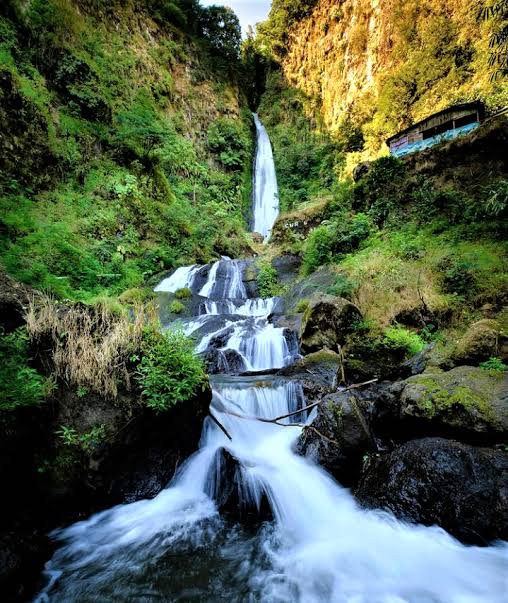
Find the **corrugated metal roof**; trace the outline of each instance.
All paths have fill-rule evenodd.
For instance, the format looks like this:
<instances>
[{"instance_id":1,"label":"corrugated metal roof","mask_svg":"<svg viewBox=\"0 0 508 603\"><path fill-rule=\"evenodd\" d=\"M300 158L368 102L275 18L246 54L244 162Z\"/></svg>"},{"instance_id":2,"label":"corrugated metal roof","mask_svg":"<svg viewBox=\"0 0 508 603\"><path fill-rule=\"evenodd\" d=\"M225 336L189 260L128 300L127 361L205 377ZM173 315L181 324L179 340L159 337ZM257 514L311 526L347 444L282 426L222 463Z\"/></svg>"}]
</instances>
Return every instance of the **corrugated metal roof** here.
<instances>
[{"instance_id":1,"label":"corrugated metal roof","mask_svg":"<svg viewBox=\"0 0 508 603\"><path fill-rule=\"evenodd\" d=\"M481 115L484 111L484 104L480 101L475 101L475 102L452 105L452 106L430 115L403 130L399 131L398 133L387 139L386 143L390 146L390 143L394 140L408 133L430 119L440 116L449 112L464 110L480 110Z\"/></svg>"}]
</instances>

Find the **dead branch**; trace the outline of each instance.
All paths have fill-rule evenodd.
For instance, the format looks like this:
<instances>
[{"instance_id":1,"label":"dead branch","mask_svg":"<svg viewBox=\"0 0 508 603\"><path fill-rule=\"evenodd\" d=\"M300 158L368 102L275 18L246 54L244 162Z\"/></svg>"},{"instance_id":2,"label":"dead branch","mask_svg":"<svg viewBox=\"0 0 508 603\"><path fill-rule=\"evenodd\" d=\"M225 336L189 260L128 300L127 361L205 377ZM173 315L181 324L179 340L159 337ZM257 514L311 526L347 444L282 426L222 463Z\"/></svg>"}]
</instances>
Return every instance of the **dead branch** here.
<instances>
[{"instance_id":1,"label":"dead branch","mask_svg":"<svg viewBox=\"0 0 508 603\"><path fill-rule=\"evenodd\" d=\"M213 414L210 409L209 413L210 417L215 424L217 425L230 441L232 441L232 438L226 429L218 420Z\"/></svg>"}]
</instances>

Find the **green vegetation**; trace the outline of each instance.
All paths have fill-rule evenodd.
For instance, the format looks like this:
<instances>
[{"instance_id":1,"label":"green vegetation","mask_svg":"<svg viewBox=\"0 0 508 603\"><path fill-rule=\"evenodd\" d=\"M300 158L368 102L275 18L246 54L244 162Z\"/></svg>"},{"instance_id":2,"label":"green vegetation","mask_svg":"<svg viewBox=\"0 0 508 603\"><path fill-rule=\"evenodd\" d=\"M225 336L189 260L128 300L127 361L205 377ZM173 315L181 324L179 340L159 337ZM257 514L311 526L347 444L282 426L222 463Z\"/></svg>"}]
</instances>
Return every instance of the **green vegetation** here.
<instances>
[{"instance_id":1,"label":"green vegetation","mask_svg":"<svg viewBox=\"0 0 508 603\"><path fill-rule=\"evenodd\" d=\"M280 286L278 283L278 277L277 272L270 262L266 261L260 263L257 281L259 291L259 295L264 298L274 297L280 293Z\"/></svg>"},{"instance_id":2,"label":"green vegetation","mask_svg":"<svg viewBox=\"0 0 508 603\"><path fill-rule=\"evenodd\" d=\"M490 373L497 374L502 373L507 370L508 370L508 366L503 363L498 357L493 357L488 360L479 364L480 368L484 369Z\"/></svg>"},{"instance_id":3,"label":"green vegetation","mask_svg":"<svg viewBox=\"0 0 508 603\"><path fill-rule=\"evenodd\" d=\"M90 430L80 434L73 428L63 425L56 431L56 434L63 443L64 445L89 455L93 452L96 447L103 443L107 436L105 424L93 426Z\"/></svg>"},{"instance_id":4,"label":"green vegetation","mask_svg":"<svg viewBox=\"0 0 508 603\"><path fill-rule=\"evenodd\" d=\"M300 300L299 300L296 306L295 311L296 313L303 314L309 308L310 302L308 299L302 299Z\"/></svg>"},{"instance_id":5,"label":"green vegetation","mask_svg":"<svg viewBox=\"0 0 508 603\"><path fill-rule=\"evenodd\" d=\"M192 298L192 293L191 289L187 288L183 288L178 290L175 292L175 297L178 299L188 299Z\"/></svg>"},{"instance_id":6,"label":"green vegetation","mask_svg":"<svg viewBox=\"0 0 508 603\"><path fill-rule=\"evenodd\" d=\"M14 278L62 298L88 301L141 287L147 278L185 261L207 261L222 254L237 256L246 246L242 183L250 171L251 119L247 111L233 119L237 106L238 61L231 53L238 55L238 24L228 9L202 9L197 2L149 0L139 6L118 10L119 22L114 26L97 10L79 11L67 0L34 0L27 11L18 10L18 1L12 0L0 14L0 127L6 134L0 147L0 262ZM184 92L193 117L184 117L174 96L177 84ZM176 74L178 65L191 59L194 66L192 77ZM158 23L149 42L145 34L150 12ZM204 113L203 98L211 109ZM229 28L221 29L226 16Z\"/></svg>"},{"instance_id":7,"label":"green vegetation","mask_svg":"<svg viewBox=\"0 0 508 603\"><path fill-rule=\"evenodd\" d=\"M180 314L185 310L185 306L180 302L177 300L173 300L175 301L172 301L169 307L170 314L171 313L176 314Z\"/></svg>"},{"instance_id":8,"label":"green vegetation","mask_svg":"<svg viewBox=\"0 0 508 603\"><path fill-rule=\"evenodd\" d=\"M25 328L20 328L8 334L0 329L0 412L9 411L26 406L39 406L51 391L52 383L36 370L30 366L29 347L29 338Z\"/></svg>"},{"instance_id":9,"label":"green vegetation","mask_svg":"<svg viewBox=\"0 0 508 603\"><path fill-rule=\"evenodd\" d=\"M142 355L137 371L137 379L147 405L159 412L165 411L177 404L184 403L193 397L204 387L206 375L201 360L195 355L193 342L182 333L178 331L171 331L167 333L161 333L159 329L152 327L144 329L141 347Z\"/></svg>"},{"instance_id":10,"label":"green vegetation","mask_svg":"<svg viewBox=\"0 0 508 603\"><path fill-rule=\"evenodd\" d=\"M408 356L414 356L423 350L425 343L419 335L405 328L398 326L388 327L384 332L384 339L383 343L390 349L400 350L404 350Z\"/></svg>"}]
</instances>

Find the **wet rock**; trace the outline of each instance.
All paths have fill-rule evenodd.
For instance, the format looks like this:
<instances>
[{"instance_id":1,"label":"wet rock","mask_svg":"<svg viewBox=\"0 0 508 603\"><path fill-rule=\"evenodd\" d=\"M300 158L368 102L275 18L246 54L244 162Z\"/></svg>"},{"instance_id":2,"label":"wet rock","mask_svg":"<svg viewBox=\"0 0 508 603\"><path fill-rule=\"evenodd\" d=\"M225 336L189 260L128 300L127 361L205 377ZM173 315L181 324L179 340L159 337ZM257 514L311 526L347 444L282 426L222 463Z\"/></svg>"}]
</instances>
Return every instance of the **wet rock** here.
<instances>
[{"instance_id":1,"label":"wet rock","mask_svg":"<svg viewBox=\"0 0 508 603\"><path fill-rule=\"evenodd\" d=\"M273 259L272 265L277 272L277 281L282 284L292 283L298 276L302 261L299 256L290 254L284 254Z\"/></svg>"},{"instance_id":2,"label":"wet rock","mask_svg":"<svg viewBox=\"0 0 508 603\"><path fill-rule=\"evenodd\" d=\"M369 507L383 508L392 512L399 518L427 525L438 525L465 543L486 544L497 539L508 540L508 455L499 451L483 448L475 448L465 444L439 438L426 438L408 442L389 454L379 457L372 457L366 465L355 493L360 502Z\"/></svg>"},{"instance_id":3,"label":"wet rock","mask_svg":"<svg viewBox=\"0 0 508 603\"><path fill-rule=\"evenodd\" d=\"M211 465L206 481L206 492L216 503L219 510L244 518L250 514L258 518L269 519L273 516L265 493L260 491L259 500L254 500L251 496L242 473L246 469L238 459L226 448L219 448Z\"/></svg>"},{"instance_id":4,"label":"wet rock","mask_svg":"<svg viewBox=\"0 0 508 603\"><path fill-rule=\"evenodd\" d=\"M345 299L324 294L318 294L311 299L303 317L300 338L301 349L304 354L318 351L325 348L332 350L337 350L345 343L347 335L352 332L354 323L362 319L360 311L355 305Z\"/></svg>"},{"instance_id":5,"label":"wet rock","mask_svg":"<svg viewBox=\"0 0 508 603\"><path fill-rule=\"evenodd\" d=\"M299 334L301 328L302 320L301 315L272 315L269 317L273 325L277 328L283 328L291 330Z\"/></svg>"},{"instance_id":6,"label":"wet rock","mask_svg":"<svg viewBox=\"0 0 508 603\"><path fill-rule=\"evenodd\" d=\"M328 266L323 266L307 277L296 282L284 295L286 306L288 312L296 312L297 305L303 300L307 301L317 293L324 292L335 283L337 276L336 272Z\"/></svg>"},{"instance_id":7,"label":"wet rock","mask_svg":"<svg viewBox=\"0 0 508 603\"><path fill-rule=\"evenodd\" d=\"M328 350L321 350L321 351L310 354L298 360L294 363L278 371L278 375L287 377L302 382L308 381L324 390L330 390L338 381L338 376L341 365L341 358L339 354Z\"/></svg>"},{"instance_id":8,"label":"wet rock","mask_svg":"<svg viewBox=\"0 0 508 603\"><path fill-rule=\"evenodd\" d=\"M243 373L246 369L245 363L241 355L236 350L226 350L210 349L202 355L208 374L213 375L226 373L233 374L238 374Z\"/></svg>"},{"instance_id":9,"label":"wet rock","mask_svg":"<svg viewBox=\"0 0 508 603\"><path fill-rule=\"evenodd\" d=\"M317 411L317 416L312 425L312 429L304 430L297 444L297 452L310 458L325 468L345 486L350 486L355 483L360 472L363 457L365 453L374 449L374 444L368 423L368 407L360 398L355 396L350 392L338 392L324 397Z\"/></svg>"},{"instance_id":10,"label":"wet rock","mask_svg":"<svg viewBox=\"0 0 508 603\"><path fill-rule=\"evenodd\" d=\"M506 441L508 434L508 381L505 374L492 374L482 369L471 367L461 366L446 372L427 372L421 375L411 377L405 381L401 396L400 417L407 423L409 431L424 434L451 436L467 442L489 444Z\"/></svg>"}]
</instances>

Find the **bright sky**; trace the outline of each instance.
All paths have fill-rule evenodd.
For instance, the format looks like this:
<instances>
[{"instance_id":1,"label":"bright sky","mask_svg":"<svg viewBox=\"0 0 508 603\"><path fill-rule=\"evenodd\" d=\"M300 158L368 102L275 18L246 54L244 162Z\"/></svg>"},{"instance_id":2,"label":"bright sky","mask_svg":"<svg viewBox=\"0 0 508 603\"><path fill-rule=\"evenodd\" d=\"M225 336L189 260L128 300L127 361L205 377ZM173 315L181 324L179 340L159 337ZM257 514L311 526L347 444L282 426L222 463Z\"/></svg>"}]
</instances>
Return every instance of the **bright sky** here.
<instances>
[{"instance_id":1,"label":"bright sky","mask_svg":"<svg viewBox=\"0 0 508 603\"><path fill-rule=\"evenodd\" d=\"M248 24L253 26L258 22L265 20L270 9L271 0L201 0L201 4L204 6L217 5L225 5L231 7L239 17L244 34L245 34Z\"/></svg>"}]
</instances>

